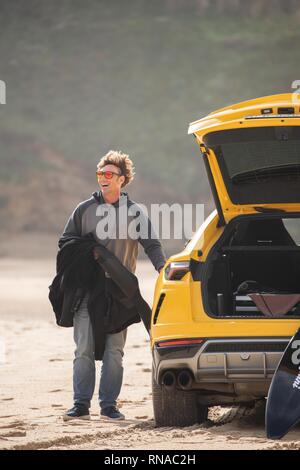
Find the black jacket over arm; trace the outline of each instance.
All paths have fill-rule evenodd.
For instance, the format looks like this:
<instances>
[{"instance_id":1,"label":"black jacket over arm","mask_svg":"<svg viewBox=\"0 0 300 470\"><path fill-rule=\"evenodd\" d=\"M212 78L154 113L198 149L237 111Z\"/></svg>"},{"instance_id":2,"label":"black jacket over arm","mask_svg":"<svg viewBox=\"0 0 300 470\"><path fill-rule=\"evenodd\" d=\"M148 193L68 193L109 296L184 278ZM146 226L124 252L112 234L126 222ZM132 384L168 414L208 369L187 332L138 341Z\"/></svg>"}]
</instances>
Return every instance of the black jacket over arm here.
<instances>
[{"instance_id":1,"label":"black jacket over arm","mask_svg":"<svg viewBox=\"0 0 300 470\"><path fill-rule=\"evenodd\" d=\"M95 241L92 234L81 237L72 237L66 238L57 255L57 273L50 287L49 298L56 316L56 321L59 326L72 327L74 315L79 308L85 295L89 293L88 309L93 329L95 344L95 359L102 359L104 351L106 333L117 333L133 323L139 322L141 318L148 332L150 328L151 309L140 293L137 277L123 265L114 254ZM96 247L99 257L96 263L93 254ZM105 276L105 272L109 274L109 278Z\"/></svg>"}]
</instances>

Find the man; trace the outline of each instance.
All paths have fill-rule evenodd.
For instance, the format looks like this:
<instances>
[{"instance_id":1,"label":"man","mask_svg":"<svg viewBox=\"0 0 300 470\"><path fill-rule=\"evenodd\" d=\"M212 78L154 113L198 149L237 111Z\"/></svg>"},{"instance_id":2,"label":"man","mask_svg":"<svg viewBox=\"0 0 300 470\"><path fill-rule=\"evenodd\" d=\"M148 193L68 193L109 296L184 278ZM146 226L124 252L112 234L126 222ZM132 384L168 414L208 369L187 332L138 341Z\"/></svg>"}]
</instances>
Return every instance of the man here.
<instances>
[{"instance_id":1,"label":"man","mask_svg":"<svg viewBox=\"0 0 300 470\"><path fill-rule=\"evenodd\" d=\"M130 272L135 273L139 242L142 246L158 273L165 264L165 257L160 243L153 232L150 221L137 204L130 200L121 189L131 182L134 177L134 171L133 164L128 155L115 151L109 151L100 161L97 166L97 175L100 191L87 200L79 204L70 217L59 241L59 247L63 245L64 240L71 236L78 237L92 233L96 241L115 255ZM75 314L73 319L74 331L74 339L76 346L73 373L74 407L64 414L65 421L77 418L84 419L89 419L89 409L95 386L95 347L91 321L88 309L88 295L86 295ZM114 420L120 420L125 419L124 415L117 409L116 404L122 386L123 372L122 361L127 329L122 331L106 335L104 352L102 362L99 396L100 414L103 419ZM144 229L141 235L134 233L130 236L128 228L138 215ZM93 254L96 261L99 255L95 248ZM110 230L104 230L108 224ZM104 274L109 278L109 273Z\"/></svg>"}]
</instances>

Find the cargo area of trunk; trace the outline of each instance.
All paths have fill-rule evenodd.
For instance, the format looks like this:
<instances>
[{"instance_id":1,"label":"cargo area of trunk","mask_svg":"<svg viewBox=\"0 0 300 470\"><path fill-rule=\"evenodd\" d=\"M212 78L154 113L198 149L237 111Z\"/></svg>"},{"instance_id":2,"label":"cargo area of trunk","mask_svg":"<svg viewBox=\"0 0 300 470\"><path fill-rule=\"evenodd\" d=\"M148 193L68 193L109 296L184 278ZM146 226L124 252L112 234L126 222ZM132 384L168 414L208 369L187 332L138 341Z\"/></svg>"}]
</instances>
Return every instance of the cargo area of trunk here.
<instances>
[{"instance_id":1,"label":"cargo area of trunk","mask_svg":"<svg viewBox=\"0 0 300 470\"><path fill-rule=\"evenodd\" d=\"M291 218L285 217L246 218L240 219L236 222L232 222L208 258L206 264L206 273L202 288L204 289L205 308L208 314L215 317L256 318L300 318L300 218L296 217Z\"/></svg>"}]
</instances>

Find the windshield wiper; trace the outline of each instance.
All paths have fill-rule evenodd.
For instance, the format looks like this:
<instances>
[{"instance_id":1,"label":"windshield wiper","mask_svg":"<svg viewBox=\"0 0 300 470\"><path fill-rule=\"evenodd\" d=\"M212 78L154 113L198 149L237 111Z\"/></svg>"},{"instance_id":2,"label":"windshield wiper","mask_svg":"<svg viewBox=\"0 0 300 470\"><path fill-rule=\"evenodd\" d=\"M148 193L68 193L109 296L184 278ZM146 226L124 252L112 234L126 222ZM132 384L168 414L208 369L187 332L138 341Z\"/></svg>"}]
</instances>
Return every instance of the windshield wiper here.
<instances>
[{"instance_id":1,"label":"windshield wiper","mask_svg":"<svg viewBox=\"0 0 300 470\"><path fill-rule=\"evenodd\" d=\"M264 213L285 213L286 211L282 209L275 208L263 207L258 206L254 206L254 208L257 212Z\"/></svg>"},{"instance_id":2,"label":"windshield wiper","mask_svg":"<svg viewBox=\"0 0 300 470\"><path fill-rule=\"evenodd\" d=\"M236 174L232 178L232 183L237 184L247 182L259 182L264 181L264 179L268 177L289 176L296 177L300 178L300 164L285 164L271 167L267 167L249 171Z\"/></svg>"}]
</instances>

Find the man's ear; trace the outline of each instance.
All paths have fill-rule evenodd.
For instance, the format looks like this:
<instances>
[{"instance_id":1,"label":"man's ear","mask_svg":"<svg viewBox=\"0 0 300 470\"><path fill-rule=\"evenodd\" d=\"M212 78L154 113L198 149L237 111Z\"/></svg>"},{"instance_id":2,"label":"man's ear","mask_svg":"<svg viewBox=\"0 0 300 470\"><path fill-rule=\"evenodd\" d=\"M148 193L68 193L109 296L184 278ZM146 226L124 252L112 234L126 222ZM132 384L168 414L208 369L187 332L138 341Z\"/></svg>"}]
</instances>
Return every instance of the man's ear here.
<instances>
[{"instance_id":1,"label":"man's ear","mask_svg":"<svg viewBox=\"0 0 300 470\"><path fill-rule=\"evenodd\" d=\"M122 187L125 181L125 176L123 175L120 177L121 181L121 182Z\"/></svg>"}]
</instances>

